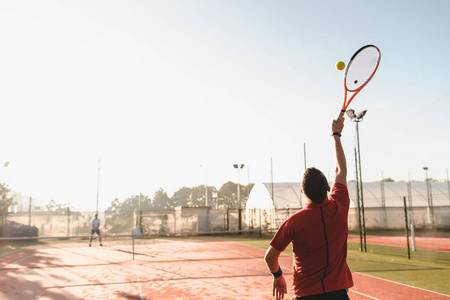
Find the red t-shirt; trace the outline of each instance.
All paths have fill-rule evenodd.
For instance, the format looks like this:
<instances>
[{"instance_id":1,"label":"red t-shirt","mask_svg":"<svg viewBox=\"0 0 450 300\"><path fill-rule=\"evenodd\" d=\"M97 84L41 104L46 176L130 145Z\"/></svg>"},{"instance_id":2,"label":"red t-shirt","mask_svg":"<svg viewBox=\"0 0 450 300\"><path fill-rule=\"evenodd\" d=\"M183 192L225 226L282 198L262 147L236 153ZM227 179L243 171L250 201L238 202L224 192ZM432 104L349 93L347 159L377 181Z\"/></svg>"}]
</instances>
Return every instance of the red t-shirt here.
<instances>
[{"instance_id":1,"label":"red t-shirt","mask_svg":"<svg viewBox=\"0 0 450 300\"><path fill-rule=\"evenodd\" d=\"M346 261L347 255L348 221L348 214L350 202L347 187L342 184L336 183L332 187L329 199L321 204L309 203L301 210L291 216L285 221L269 244L279 251L284 251L291 241L293 245L294 264L293 269L294 273L293 288L296 297L318 294L349 288L353 286L352 276Z\"/></svg>"}]
</instances>

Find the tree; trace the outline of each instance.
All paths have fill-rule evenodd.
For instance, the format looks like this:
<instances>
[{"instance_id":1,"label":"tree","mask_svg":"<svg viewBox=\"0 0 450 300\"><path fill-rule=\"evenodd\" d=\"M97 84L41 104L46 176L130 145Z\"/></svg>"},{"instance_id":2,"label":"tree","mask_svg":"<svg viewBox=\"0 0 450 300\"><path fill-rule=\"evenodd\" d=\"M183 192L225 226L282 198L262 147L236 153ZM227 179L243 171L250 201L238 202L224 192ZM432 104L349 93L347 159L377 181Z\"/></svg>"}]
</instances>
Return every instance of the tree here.
<instances>
[{"instance_id":1,"label":"tree","mask_svg":"<svg viewBox=\"0 0 450 300\"><path fill-rule=\"evenodd\" d=\"M120 201L116 198L111 202L111 205L107 208L106 213L108 214L112 214L116 215L121 213L121 205Z\"/></svg>"},{"instance_id":2,"label":"tree","mask_svg":"<svg viewBox=\"0 0 450 300\"><path fill-rule=\"evenodd\" d=\"M54 200L50 200L49 204L46 205L46 210L50 212L53 212L61 214L67 214L68 206L67 204L56 203L56 201ZM75 211L76 210L72 208L71 211Z\"/></svg>"},{"instance_id":3,"label":"tree","mask_svg":"<svg viewBox=\"0 0 450 300\"><path fill-rule=\"evenodd\" d=\"M189 206L193 207L198 206L206 206L206 195L205 185L201 185L196 187L191 188L183 187L176 191L171 198L174 207L183 206ZM208 200L208 206L216 209L218 204L217 200L217 196L218 192L216 188L212 186L207 186Z\"/></svg>"},{"instance_id":4,"label":"tree","mask_svg":"<svg viewBox=\"0 0 450 300\"><path fill-rule=\"evenodd\" d=\"M208 200L208 206L212 208L213 209L217 209L218 207L218 190L213 186L207 186Z\"/></svg>"},{"instance_id":5,"label":"tree","mask_svg":"<svg viewBox=\"0 0 450 300\"><path fill-rule=\"evenodd\" d=\"M170 199L173 204L173 207L184 206L188 206L190 201L191 193L192 188L182 187L179 190L174 193Z\"/></svg>"},{"instance_id":6,"label":"tree","mask_svg":"<svg viewBox=\"0 0 450 300\"><path fill-rule=\"evenodd\" d=\"M392 178L388 177L389 178L384 178L380 181L383 182L394 182L394 180Z\"/></svg>"},{"instance_id":7,"label":"tree","mask_svg":"<svg viewBox=\"0 0 450 300\"><path fill-rule=\"evenodd\" d=\"M229 201L233 201L234 198L235 200L237 189L237 184L230 181L229 181L224 184L223 184L219 190L219 197L223 199L225 199Z\"/></svg>"},{"instance_id":8,"label":"tree","mask_svg":"<svg viewBox=\"0 0 450 300\"><path fill-rule=\"evenodd\" d=\"M141 210L149 210L151 209L153 205L152 200L149 196L141 194L140 193L140 197L138 194L138 201L140 201L140 206ZM139 205L138 206L139 208Z\"/></svg>"},{"instance_id":9,"label":"tree","mask_svg":"<svg viewBox=\"0 0 450 300\"><path fill-rule=\"evenodd\" d=\"M218 192L219 193L218 198L222 205L228 208L238 208L237 189L237 183L229 181L221 186ZM248 186L240 184L240 196L241 208L245 208L246 201L248 200L249 194L254 185L252 182Z\"/></svg>"},{"instance_id":10,"label":"tree","mask_svg":"<svg viewBox=\"0 0 450 300\"><path fill-rule=\"evenodd\" d=\"M129 212L140 209L143 210L150 210L152 207L152 203L151 198L146 195L139 194L141 195L134 195L125 199L122 204L117 198L112 201L110 206L107 208L106 213L115 215L120 214L125 212Z\"/></svg>"},{"instance_id":11,"label":"tree","mask_svg":"<svg viewBox=\"0 0 450 300\"><path fill-rule=\"evenodd\" d=\"M246 204L246 203L249 197L249 195L254 186L254 183L249 183L248 185L244 186L244 191L241 191L241 197L243 197L243 202L241 199L242 203L244 209Z\"/></svg>"},{"instance_id":12,"label":"tree","mask_svg":"<svg viewBox=\"0 0 450 300\"><path fill-rule=\"evenodd\" d=\"M2 183L0 185L0 212L2 220L1 227L2 225L2 232L3 230L4 225L6 225L6 217L8 213L8 210L12 203L13 199L13 197L7 197L8 193L11 191L7 186L6 184ZM2 234L3 236L3 231Z\"/></svg>"},{"instance_id":13,"label":"tree","mask_svg":"<svg viewBox=\"0 0 450 300\"><path fill-rule=\"evenodd\" d=\"M50 200L49 204L46 205L46 210L50 212L56 211L55 210L57 206L57 204L55 200Z\"/></svg>"},{"instance_id":14,"label":"tree","mask_svg":"<svg viewBox=\"0 0 450 300\"><path fill-rule=\"evenodd\" d=\"M134 195L126 199L121 203L117 198L112 201L105 213L116 215L126 212L129 212L139 208L139 200L141 210L169 210L181 206L188 206L192 207L199 206L205 206L206 202L205 189L205 184L191 188L187 187L182 187L169 198L166 192L161 188L155 192L153 200L149 197L141 194L139 199L139 195ZM208 206L214 209L223 208L237 208L237 184L230 181L222 186L219 190L212 186L207 186L208 200ZM249 184L248 186L240 185L241 206L244 208L250 191L254 184ZM52 205L47 205L48 209Z\"/></svg>"},{"instance_id":15,"label":"tree","mask_svg":"<svg viewBox=\"0 0 450 300\"><path fill-rule=\"evenodd\" d=\"M200 185L191 189L191 196L188 205L192 207L205 206L206 200L205 191L205 187L204 185Z\"/></svg>"},{"instance_id":16,"label":"tree","mask_svg":"<svg viewBox=\"0 0 450 300\"><path fill-rule=\"evenodd\" d=\"M156 210L166 210L174 208L173 203L170 199L165 191L161 188L160 189L156 191L154 195L154 199L153 203L152 208Z\"/></svg>"},{"instance_id":17,"label":"tree","mask_svg":"<svg viewBox=\"0 0 450 300\"><path fill-rule=\"evenodd\" d=\"M0 185L0 200L1 198L0 205L0 212L2 215L6 215L8 212L8 208L11 206L13 199L12 197L8 198L7 196L10 191L11 191L7 186L6 184L2 183Z\"/></svg>"}]
</instances>

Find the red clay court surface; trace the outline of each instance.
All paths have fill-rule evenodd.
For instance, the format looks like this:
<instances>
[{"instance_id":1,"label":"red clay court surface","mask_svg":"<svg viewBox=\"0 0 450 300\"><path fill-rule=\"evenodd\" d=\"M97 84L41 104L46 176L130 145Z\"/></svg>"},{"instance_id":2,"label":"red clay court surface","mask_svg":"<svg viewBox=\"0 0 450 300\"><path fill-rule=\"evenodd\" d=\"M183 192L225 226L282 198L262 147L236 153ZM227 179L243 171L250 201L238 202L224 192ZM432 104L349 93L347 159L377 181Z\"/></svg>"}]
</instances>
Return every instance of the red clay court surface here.
<instances>
[{"instance_id":1,"label":"red clay court surface","mask_svg":"<svg viewBox=\"0 0 450 300\"><path fill-rule=\"evenodd\" d=\"M109 246L100 247L96 244L89 248L86 244L64 244L49 246L33 246L0 256L0 299L179 299L273 299L271 286L272 278L265 266L263 259L265 250L226 241L215 241L154 239L147 244L137 245L135 260L132 259L132 254L119 245ZM364 299L450 299L448 296L353 272L355 286L348 292L351 300ZM289 285L292 283L292 260L291 256L281 255L280 262ZM289 292L284 299L291 299L293 293Z\"/></svg>"}]
</instances>

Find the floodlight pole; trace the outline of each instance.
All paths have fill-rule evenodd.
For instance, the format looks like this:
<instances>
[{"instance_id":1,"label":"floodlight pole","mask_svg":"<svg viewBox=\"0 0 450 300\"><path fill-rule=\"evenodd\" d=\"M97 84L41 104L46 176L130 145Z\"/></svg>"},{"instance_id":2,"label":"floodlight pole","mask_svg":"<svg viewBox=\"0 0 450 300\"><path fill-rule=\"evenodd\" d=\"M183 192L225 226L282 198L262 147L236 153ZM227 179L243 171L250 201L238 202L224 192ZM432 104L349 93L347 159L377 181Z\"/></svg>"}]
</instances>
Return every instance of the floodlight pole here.
<instances>
[{"instance_id":1,"label":"floodlight pole","mask_svg":"<svg viewBox=\"0 0 450 300\"><path fill-rule=\"evenodd\" d=\"M208 207L208 172L207 168L202 165L200 165L201 168L205 168L205 206Z\"/></svg>"},{"instance_id":2,"label":"floodlight pole","mask_svg":"<svg viewBox=\"0 0 450 300\"><path fill-rule=\"evenodd\" d=\"M234 164L233 166L238 172L238 178L237 191L238 209L238 229L241 230L242 230L241 213L241 208L240 189L240 171L244 166L244 164L238 165L239 164Z\"/></svg>"},{"instance_id":3,"label":"floodlight pole","mask_svg":"<svg viewBox=\"0 0 450 300\"><path fill-rule=\"evenodd\" d=\"M67 204L67 237L70 237L70 200Z\"/></svg>"},{"instance_id":4,"label":"floodlight pole","mask_svg":"<svg viewBox=\"0 0 450 300\"><path fill-rule=\"evenodd\" d=\"M2 213L1 218L1 225L0 236L3 236L4 228L6 227L7 223L6 215ZM29 219L29 225L31 225L31 212L30 210ZM4 167L8 167L9 163L10 162L4 162ZM6 190L3 196L5 198L1 199L4 201L7 196ZM6 181L6 177L5 180L5 184L4 182L5 189L7 188ZM30 206L31 208L31 203Z\"/></svg>"},{"instance_id":5,"label":"floodlight pole","mask_svg":"<svg viewBox=\"0 0 450 300\"><path fill-rule=\"evenodd\" d=\"M303 146L304 150L304 170L305 172L307 168L306 159L306 144L305 142Z\"/></svg>"},{"instance_id":6,"label":"floodlight pole","mask_svg":"<svg viewBox=\"0 0 450 300\"><path fill-rule=\"evenodd\" d=\"M385 227L386 229L387 227L387 214L385 202L385 189L384 182L385 184L384 175L382 171L382 176L380 184L381 190L381 200L383 215L383 223Z\"/></svg>"},{"instance_id":7,"label":"floodlight pole","mask_svg":"<svg viewBox=\"0 0 450 300\"><path fill-rule=\"evenodd\" d=\"M99 158L98 163L98 172L97 189L96 206L96 214L98 214L98 210L99 194L99 187L100 171L100 165L101 161Z\"/></svg>"},{"instance_id":8,"label":"floodlight pole","mask_svg":"<svg viewBox=\"0 0 450 300\"><path fill-rule=\"evenodd\" d=\"M139 228L141 228L141 234L142 232L142 216L141 201L141 197L142 193L139 193L139 201L138 205L139 213L139 218L138 222L139 224Z\"/></svg>"},{"instance_id":9,"label":"floodlight pole","mask_svg":"<svg viewBox=\"0 0 450 300\"><path fill-rule=\"evenodd\" d=\"M357 144L358 150L355 156L357 155L357 159L358 163L356 167L359 174L359 184L358 188L359 192L359 199L361 211L361 217L360 215L362 225L362 229L364 241L364 252L367 252L366 236L365 219L364 205L363 194L362 171L361 166L360 147L359 132L359 125L358 127L359 122L363 121L363 118L367 111L366 109L360 113L356 116L353 109L347 110L347 114L351 119L352 121L356 123Z\"/></svg>"},{"instance_id":10,"label":"floodlight pole","mask_svg":"<svg viewBox=\"0 0 450 300\"><path fill-rule=\"evenodd\" d=\"M206 173L205 177L206 175L205 184L205 206L209 207L208 206L208 172L206 169Z\"/></svg>"},{"instance_id":11,"label":"floodlight pole","mask_svg":"<svg viewBox=\"0 0 450 300\"><path fill-rule=\"evenodd\" d=\"M356 165L355 172L356 194L357 194L357 206L358 220L358 224L360 236L360 250L362 253L363 249L362 228L361 219L361 212L360 199L360 195L359 188L360 190L359 177L359 173L358 162L357 149L356 144L354 148L355 162L355 167Z\"/></svg>"},{"instance_id":12,"label":"floodlight pole","mask_svg":"<svg viewBox=\"0 0 450 300\"><path fill-rule=\"evenodd\" d=\"M433 206L432 201L431 186L430 181L428 177L428 167L423 167L424 171L425 169L426 176L425 180L427 189L427 194L428 208L428 212L429 224L434 224L433 215Z\"/></svg>"},{"instance_id":13,"label":"floodlight pole","mask_svg":"<svg viewBox=\"0 0 450 300\"><path fill-rule=\"evenodd\" d=\"M414 225L414 223L413 204L412 203L412 188L411 183L410 172L408 172L408 182L407 187L408 195L409 211L409 218L411 225L412 229ZM412 250L415 251L415 249Z\"/></svg>"},{"instance_id":14,"label":"floodlight pole","mask_svg":"<svg viewBox=\"0 0 450 300\"><path fill-rule=\"evenodd\" d=\"M359 188L360 194L361 208L362 226L363 230L364 246L364 252L367 252L366 236L365 219L364 203L363 196L363 192L362 171L361 165L360 148L359 131L359 127L358 125L360 121L357 121L356 124L357 137L358 149L358 159L359 177L360 190ZM362 118L358 120L363 120Z\"/></svg>"},{"instance_id":15,"label":"floodlight pole","mask_svg":"<svg viewBox=\"0 0 450 300\"><path fill-rule=\"evenodd\" d=\"M29 199L29 214L28 221L28 225L31 226L31 219L32 203L32 196L30 196Z\"/></svg>"},{"instance_id":16,"label":"floodlight pole","mask_svg":"<svg viewBox=\"0 0 450 300\"><path fill-rule=\"evenodd\" d=\"M448 168L446 169L447 177L447 181L448 191L449 203L450 201L450 185L449 181Z\"/></svg>"}]
</instances>

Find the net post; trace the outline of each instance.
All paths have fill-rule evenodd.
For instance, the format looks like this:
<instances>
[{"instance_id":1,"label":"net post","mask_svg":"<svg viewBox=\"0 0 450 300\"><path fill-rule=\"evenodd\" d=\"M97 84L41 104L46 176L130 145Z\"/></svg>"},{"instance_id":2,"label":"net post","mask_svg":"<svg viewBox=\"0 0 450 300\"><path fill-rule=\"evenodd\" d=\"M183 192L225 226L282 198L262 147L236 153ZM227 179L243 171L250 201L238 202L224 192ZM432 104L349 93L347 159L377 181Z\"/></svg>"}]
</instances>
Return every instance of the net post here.
<instances>
[{"instance_id":1,"label":"net post","mask_svg":"<svg viewBox=\"0 0 450 300\"><path fill-rule=\"evenodd\" d=\"M132 247L133 261L135 260L135 240L134 233L132 233Z\"/></svg>"}]
</instances>

